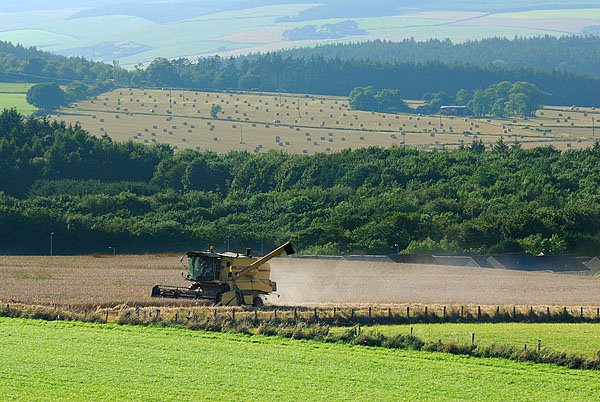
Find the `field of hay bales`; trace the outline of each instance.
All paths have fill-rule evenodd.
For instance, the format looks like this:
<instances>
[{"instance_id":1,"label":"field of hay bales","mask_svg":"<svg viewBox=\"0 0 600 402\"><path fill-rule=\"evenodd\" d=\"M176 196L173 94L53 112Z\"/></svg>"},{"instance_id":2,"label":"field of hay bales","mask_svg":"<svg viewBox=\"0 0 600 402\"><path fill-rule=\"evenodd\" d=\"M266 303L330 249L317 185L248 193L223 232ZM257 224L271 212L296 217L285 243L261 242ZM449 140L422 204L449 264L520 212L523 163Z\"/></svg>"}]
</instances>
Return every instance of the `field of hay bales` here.
<instances>
[{"instance_id":1,"label":"field of hay bales","mask_svg":"<svg viewBox=\"0 0 600 402\"><path fill-rule=\"evenodd\" d=\"M272 279L277 282L278 294L269 297L269 303L280 305L407 304L414 303L429 305L467 305L574 306L600 306L600 278L542 273L535 273L473 268L366 262L312 260L287 258L272 261ZM11 302L82 305L114 305L122 303L152 304L158 301L150 298L151 287L156 284L187 286L181 276L182 268L178 255L46 257L0 257L0 300Z\"/></svg>"},{"instance_id":2,"label":"field of hay bales","mask_svg":"<svg viewBox=\"0 0 600 402\"><path fill-rule=\"evenodd\" d=\"M406 146L427 149L457 148L463 144L469 145L475 138L492 145L502 137L507 144L518 142L525 148L552 145L560 149L582 148L593 145L596 139L596 125L600 126L600 113L590 108L553 107L540 110L535 117L512 119L482 119L448 116L426 116L355 111L350 109L346 98L308 95L261 93L222 93L170 90L130 89L122 88L99 96L95 99L80 102L62 110L54 117L69 124L79 124L95 136L107 135L116 140L123 141L131 140L145 144L166 143L177 149L209 150L222 153L231 150L244 150L257 153L275 149L301 154L325 153L371 146ZM210 113L214 104L222 109L215 120Z\"/></svg>"}]
</instances>

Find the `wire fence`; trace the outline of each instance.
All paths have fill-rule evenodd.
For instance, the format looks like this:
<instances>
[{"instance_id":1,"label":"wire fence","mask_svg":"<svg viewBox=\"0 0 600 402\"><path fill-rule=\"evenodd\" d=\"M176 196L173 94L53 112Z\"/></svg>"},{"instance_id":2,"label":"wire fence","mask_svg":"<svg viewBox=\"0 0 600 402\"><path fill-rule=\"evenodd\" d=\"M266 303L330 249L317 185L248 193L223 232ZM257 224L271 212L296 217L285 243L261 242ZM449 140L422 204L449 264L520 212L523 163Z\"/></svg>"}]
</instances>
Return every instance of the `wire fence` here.
<instances>
[{"instance_id":1,"label":"wire fence","mask_svg":"<svg viewBox=\"0 0 600 402\"><path fill-rule=\"evenodd\" d=\"M93 306L37 305L6 303L0 309L0 316L9 317L23 317L56 320L71 320L95 322L146 324L159 323L166 324L184 324L190 322L208 322L241 321L256 325L263 323L292 324L303 323L315 323L332 326L391 324L443 323L502 323L513 322L536 323L600 323L600 307L515 306L443 305L363 306L336 306L314 307L274 306L259 308L245 307L179 306L155 306L123 305L111 307Z\"/></svg>"}]
</instances>

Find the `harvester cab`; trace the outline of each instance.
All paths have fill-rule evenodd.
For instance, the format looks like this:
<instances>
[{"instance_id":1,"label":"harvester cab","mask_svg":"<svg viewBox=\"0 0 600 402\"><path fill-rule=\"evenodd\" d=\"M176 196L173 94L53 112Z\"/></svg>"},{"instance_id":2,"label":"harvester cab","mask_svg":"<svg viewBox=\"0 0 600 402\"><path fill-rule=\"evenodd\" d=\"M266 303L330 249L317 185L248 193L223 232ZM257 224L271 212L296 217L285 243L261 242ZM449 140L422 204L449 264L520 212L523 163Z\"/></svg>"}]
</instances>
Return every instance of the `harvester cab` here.
<instances>
[{"instance_id":1,"label":"harvester cab","mask_svg":"<svg viewBox=\"0 0 600 402\"><path fill-rule=\"evenodd\" d=\"M262 306L264 296L276 291L276 283L270 280L270 267L268 263L271 259L283 253L290 255L295 253L292 244L288 242L260 258L252 256L250 248L243 254L231 252L216 253L213 247L204 252L187 251L187 274L185 278L193 283L188 287L178 287L157 285L152 288L152 297L199 299L209 300L216 305L228 306L251 305L258 307Z\"/></svg>"}]
</instances>

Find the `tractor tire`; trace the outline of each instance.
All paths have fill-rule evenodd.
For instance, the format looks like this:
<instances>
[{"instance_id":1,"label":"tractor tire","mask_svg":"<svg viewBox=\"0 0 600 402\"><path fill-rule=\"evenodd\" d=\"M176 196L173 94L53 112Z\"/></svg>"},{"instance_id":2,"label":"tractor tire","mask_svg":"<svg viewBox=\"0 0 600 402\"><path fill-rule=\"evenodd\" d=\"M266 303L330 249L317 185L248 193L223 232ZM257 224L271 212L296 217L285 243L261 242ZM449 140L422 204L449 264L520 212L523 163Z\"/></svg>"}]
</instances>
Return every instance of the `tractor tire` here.
<instances>
[{"instance_id":1,"label":"tractor tire","mask_svg":"<svg viewBox=\"0 0 600 402\"><path fill-rule=\"evenodd\" d=\"M256 308L261 308L264 306L264 302L263 302L262 298L257 296L258 297L254 297L252 306Z\"/></svg>"}]
</instances>

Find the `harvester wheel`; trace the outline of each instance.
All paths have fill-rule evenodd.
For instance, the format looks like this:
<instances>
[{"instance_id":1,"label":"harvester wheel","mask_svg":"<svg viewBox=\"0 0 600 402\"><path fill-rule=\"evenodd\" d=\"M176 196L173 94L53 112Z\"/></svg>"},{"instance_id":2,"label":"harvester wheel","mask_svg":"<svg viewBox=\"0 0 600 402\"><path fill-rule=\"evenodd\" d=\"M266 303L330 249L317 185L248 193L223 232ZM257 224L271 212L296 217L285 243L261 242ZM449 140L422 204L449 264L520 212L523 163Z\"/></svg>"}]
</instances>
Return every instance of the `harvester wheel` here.
<instances>
[{"instance_id":1,"label":"harvester wheel","mask_svg":"<svg viewBox=\"0 0 600 402\"><path fill-rule=\"evenodd\" d=\"M254 297L253 302L253 307L258 308L262 308L264 304L264 303L261 297L256 296L258 297Z\"/></svg>"}]
</instances>

